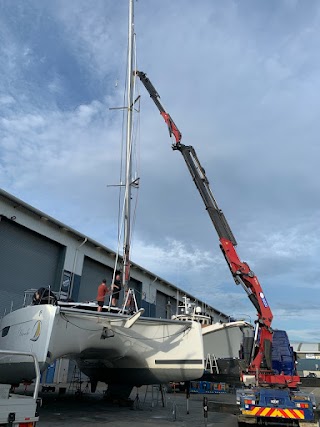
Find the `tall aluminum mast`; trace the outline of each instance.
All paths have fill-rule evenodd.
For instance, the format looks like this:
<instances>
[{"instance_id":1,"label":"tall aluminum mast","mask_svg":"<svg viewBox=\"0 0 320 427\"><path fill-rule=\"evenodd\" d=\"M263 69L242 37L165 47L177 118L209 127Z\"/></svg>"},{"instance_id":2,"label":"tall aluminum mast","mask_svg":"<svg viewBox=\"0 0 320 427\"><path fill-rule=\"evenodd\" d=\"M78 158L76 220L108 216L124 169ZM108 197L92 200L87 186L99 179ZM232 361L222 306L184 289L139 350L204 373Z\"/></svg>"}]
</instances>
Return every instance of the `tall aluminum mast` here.
<instances>
[{"instance_id":1,"label":"tall aluminum mast","mask_svg":"<svg viewBox=\"0 0 320 427\"><path fill-rule=\"evenodd\" d=\"M128 40L128 56L127 60L128 64L127 75L127 110L126 133L126 168L125 191L124 227L123 267L122 282L124 290L127 289L130 276L130 245L131 223L131 201L132 167L131 163L132 147L132 122L133 100L133 85L134 81L133 70L133 47L134 25L134 0L129 0Z\"/></svg>"}]
</instances>

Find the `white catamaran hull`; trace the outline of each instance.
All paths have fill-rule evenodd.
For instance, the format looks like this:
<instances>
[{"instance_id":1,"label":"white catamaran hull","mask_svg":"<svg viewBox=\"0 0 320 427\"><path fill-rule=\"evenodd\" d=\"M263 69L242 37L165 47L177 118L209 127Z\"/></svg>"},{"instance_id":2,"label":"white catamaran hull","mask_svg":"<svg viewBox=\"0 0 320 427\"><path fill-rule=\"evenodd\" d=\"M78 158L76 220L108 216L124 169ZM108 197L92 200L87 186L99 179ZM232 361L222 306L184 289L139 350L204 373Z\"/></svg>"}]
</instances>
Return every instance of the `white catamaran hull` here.
<instances>
[{"instance_id":1,"label":"white catamaran hull","mask_svg":"<svg viewBox=\"0 0 320 427\"><path fill-rule=\"evenodd\" d=\"M214 354L216 359L225 359L240 358L245 338L253 337L253 327L249 323L242 321L232 321L234 322L222 323L217 323L204 327L202 330L204 345L204 349L205 355L210 354Z\"/></svg>"},{"instance_id":2,"label":"white catamaran hull","mask_svg":"<svg viewBox=\"0 0 320 427\"><path fill-rule=\"evenodd\" d=\"M200 378L204 369L204 357L202 336L200 325L195 322L182 322L171 320L140 317L139 312L130 317L129 315L90 311L70 306L37 305L25 307L9 314L1 320L0 348L4 350L30 351L36 354L42 371L60 357L64 356L76 360L79 367L93 382L103 381L109 384L127 384L136 385L160 383L171 381L185 381ZM0 362L0 382L16 383L34 378L33 366L30 362L22 359L16 364L8 359L2 358Z\"/></svg>"},{"instance_id":3,"label":"white catamaran hull","mask_svg":"<svg viewBox=\"0 0 320 427\"><path fill-rule=\"evenodd\" d=\"M254 329L251 324L244 321L233 321L235 322L223 323L216 323L202 328L204 351L206 358L213 355L217 364L220 376L225 376L224 380L227 381L231 378L240 378L240 373L241 367L244 367L250 357L253 341Z\"/></svg>"}]
</instances>

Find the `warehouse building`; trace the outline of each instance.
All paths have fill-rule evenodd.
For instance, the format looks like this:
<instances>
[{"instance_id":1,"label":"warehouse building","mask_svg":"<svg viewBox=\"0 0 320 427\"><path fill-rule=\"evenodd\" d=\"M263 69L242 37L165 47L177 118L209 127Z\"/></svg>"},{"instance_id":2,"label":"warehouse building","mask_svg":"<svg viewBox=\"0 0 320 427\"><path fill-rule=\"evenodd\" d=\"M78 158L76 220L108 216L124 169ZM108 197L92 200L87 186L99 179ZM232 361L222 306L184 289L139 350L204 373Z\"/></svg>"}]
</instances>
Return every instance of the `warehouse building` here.
<instances>
[{"instance_id":1,"label":"warehouse building","mask_svg":"<svg viewBox=\"0 0 320 427\"><path fill-rule=\"evenodd\" d=\"M296 354L297 358L297 366L298 372L301 377L314 377L320 378L320 343L293 343L292 346Z\"/></svg>"},{"instance_id":2,"label":"warehouse building","mask_svg":"<svg viewBox=\"0 0 320 427\"><path fill-rule=\"evenodd\" d=\"M53 291L60 294L61 299L71 299L75 301L93 301L96 295L97 287L104 277L110 284L115 266L117 254L108 248L49 216L6 192L0 188L0 317L11 311L19 308L28 303L25 295L31 295L34 289L50 286ZM176 313L178 304L182 301L182 297L186 296L197 303L201 308L213 317L214 321L228 321L229 317L225 314L201 301L170 283L158 277L151 272L136 264L132 263L131 270L130 287L134 288L138 306L145 308L145 316L154 317L169 318ZM119 266L121 262L121 256L118 261ZM29 290L29 294L25 294L25 290Z\"/></svg>"}]
</instances>

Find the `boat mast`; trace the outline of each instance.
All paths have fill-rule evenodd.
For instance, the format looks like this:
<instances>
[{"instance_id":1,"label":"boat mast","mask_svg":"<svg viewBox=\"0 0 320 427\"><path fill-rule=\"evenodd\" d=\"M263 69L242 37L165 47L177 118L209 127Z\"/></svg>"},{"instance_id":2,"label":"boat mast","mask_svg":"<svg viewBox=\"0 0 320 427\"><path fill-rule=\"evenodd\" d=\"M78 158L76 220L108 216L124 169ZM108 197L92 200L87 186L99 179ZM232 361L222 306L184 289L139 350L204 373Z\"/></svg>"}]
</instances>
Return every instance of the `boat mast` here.
<instances>
[{"instance_id":1,"label":"boat mast","mask_svg":"<svg viewBox=\"0 0 320 427\"><path fill-rule=\"evenodd\" d=\"M128 40L128 56L127 60L128 64L127 75L127 109L126 132L126 168L125 191L124 227L123 265L122 284L124 289L127 289L130 277L130 245L131 223L131 204L132 164L131 160L132 148L132 122L133 100L133 85L134 81L133 70L133 46L134 24L134 0L129 0Z\"/></svg>"}]
</instances>

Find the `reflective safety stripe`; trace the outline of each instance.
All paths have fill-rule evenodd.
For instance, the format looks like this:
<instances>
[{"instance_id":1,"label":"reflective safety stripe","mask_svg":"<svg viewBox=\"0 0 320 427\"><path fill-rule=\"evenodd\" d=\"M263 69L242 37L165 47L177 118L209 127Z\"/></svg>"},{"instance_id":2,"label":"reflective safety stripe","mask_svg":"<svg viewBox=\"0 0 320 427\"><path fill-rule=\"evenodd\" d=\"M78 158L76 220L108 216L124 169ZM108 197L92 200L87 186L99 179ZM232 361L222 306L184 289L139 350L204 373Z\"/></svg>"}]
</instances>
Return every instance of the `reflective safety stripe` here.
<instances>
[{"instance_id":1,"label":"reflective safety stripe","mask_svg":"<svg viewBox=\"0 0 320 427\"><path fill-rule=\"evenodd\" d=\"M293 419L303 419L305 418L303 410L295 409L269 408L271 407L253 407L252 409L248 410L244 410L243 409L242 414L251 416L270 417L288 418Z\"/></svg>"}]
</instances>

